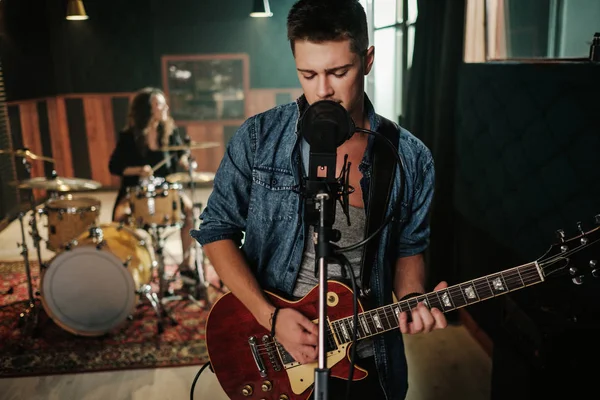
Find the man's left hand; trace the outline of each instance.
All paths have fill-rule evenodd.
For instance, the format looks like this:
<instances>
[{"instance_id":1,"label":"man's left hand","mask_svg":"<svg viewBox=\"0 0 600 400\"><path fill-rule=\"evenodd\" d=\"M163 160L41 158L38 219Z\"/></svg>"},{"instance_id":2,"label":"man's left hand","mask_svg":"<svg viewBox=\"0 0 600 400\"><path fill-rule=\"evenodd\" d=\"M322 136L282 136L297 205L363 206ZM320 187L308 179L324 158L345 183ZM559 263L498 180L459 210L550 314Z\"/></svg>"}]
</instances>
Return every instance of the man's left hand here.
<instances>
[{"instance_id":1,"label":"man's left hand","mask_svg":"<svg viewBox=\"0 0 600 400\"><path fill-rule=\"evenodd\" d=\"M428 333L436 329L444 329L447 325L447 321L445 316L439 309L435 308L430 309L423 303L418 303L417 307L413 308L411 311L411 322L408 321L408 312L403 312L399 314L399 325L400 331L404 334ZM435 287L434 291L436 291L447 288L449 286L444 280Z\"/></svg>"}]
</instances>

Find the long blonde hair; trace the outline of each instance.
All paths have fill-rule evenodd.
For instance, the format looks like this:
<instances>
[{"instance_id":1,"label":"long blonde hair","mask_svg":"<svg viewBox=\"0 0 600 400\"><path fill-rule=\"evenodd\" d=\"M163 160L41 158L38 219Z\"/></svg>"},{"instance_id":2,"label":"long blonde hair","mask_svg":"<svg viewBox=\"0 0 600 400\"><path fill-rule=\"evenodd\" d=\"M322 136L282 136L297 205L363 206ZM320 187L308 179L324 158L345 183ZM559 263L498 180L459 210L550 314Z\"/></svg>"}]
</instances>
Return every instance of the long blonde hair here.
<instances>
[{"instance_id":1,"label":"long blonde hair","mask_svg":"<svg viewBox=\"0 0 600 400\"><path fill-rule=\"evenodd\" d=\"M137 91L130 104L126 129L133 132L135 141L139 151L144 155L147 151L149 147L148 138L148 133L152 116L152 100L156 95L165 95L160 89L152 87L147 87ZM170 137L173 133L175 129L175 123L170 115L166 121L160 123L157 129L159 137L159 142L161 147L168 146Z\"/></svg>"}]
</instances>

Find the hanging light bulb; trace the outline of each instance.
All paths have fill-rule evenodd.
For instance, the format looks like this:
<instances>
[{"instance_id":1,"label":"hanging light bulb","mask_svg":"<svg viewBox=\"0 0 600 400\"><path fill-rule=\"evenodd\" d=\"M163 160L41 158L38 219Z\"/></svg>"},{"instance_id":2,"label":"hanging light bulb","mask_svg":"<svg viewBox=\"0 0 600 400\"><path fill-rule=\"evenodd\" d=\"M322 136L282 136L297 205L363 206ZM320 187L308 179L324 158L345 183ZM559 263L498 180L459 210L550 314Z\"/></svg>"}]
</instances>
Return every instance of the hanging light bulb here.
<instances>
[{"instance_id":1,"label":"hanging light bulb","mask_svg":"<svg viewBox=\"0 0 600 400\"><path fill-rule=\"evenodd\" d=\"M67 7L67 11L66 20L87 20L88 16L86 13L82 0L68 0Z\"/></svg>"},{"instance_id":2,"label":"hanging light bulb","mask_svg":"<svg viewBox=\"0 0 600 400\"><path fill-rule=\"evenodd\" d=\"M270 9L269 0L254 0L254 6L252 11L250 14L251 17L271 17L274 15L273 14Z\"/></svg>"}]
</instances>

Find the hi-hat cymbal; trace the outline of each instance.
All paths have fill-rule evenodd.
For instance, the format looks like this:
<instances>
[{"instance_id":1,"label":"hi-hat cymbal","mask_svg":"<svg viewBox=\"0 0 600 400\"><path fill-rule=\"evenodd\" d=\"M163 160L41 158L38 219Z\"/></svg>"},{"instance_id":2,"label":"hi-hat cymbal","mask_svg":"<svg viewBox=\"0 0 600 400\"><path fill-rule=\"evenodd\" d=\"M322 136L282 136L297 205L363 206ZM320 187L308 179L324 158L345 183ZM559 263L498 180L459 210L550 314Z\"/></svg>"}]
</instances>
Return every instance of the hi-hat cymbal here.
<instances>
[{"instance_id":1,"label":"hi-hat cymbal","mask_svg":"<svg viewBox=\"0 0 600 400\"><path fill-rule=\"evenodd\" d=\"M41 160L46 161L51 163L55 163L55 160L49 157L37 155L31 152L30 150L26 149L9 150L7 149L0 149L0 154L11 154L20 157L24 157L22 158L28 157L34 160Z\"/></svg>"},{"instance_id":2,"label":"hi-hat cymbal","mask_svg":"<svg viewBox=\"0 0 600 400\"><path fill-rule=\"evenodd\" d=\"M63 192L90 190L95 190L101 187L101 183L96 181L78 178L58 177L54 178L36 177L21 182L17 187L21 189L44 189L52 191Z\"/></svg>"},{"instance_id":3,"label":"hi-hat cymbal","mask_svg":"<svg viewBox=\"0 0 600 400\"><path fill-rule=\"evenodd\" d=\"M179 173L170 174L166 178L167 182L173 183L177 183L188 184L192 181L199 186L204 186L212 184L214 181L215 174L211 172L193 172L191 179L188 172L181 172Z\"/></svg>"},{"instance_id":4,"label":"hi-hat cymbal","mask_svg":"<svg viewBox=\"0 0 600 400\"><path fill-rule=\"evenodd\" d=\"M218 147L222 144L218 142L205 142L201 143L197 142L191 142L188 144L173 146L162 147L161 150L164 151L177 151L190 150L203 149L214 148Z\"/></svg>"}]
</instances>

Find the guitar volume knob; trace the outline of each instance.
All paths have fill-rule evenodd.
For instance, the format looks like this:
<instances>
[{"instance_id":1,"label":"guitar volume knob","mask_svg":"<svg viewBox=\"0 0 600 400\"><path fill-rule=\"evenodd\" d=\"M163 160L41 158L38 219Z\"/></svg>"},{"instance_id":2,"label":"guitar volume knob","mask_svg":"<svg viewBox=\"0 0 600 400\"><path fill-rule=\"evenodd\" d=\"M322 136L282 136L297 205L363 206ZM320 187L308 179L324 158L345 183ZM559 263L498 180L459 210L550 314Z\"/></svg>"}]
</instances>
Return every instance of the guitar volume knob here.
<instances>
[{"instance_id":1,"label":"guitar volume knob","mask_svg":"<svg viewBox=\"0 0 600 400\"><path fill-rule=\"evenodd\" d=\"M283 394L279 396L279 400L289 400L289 397L287 395Z\"/></svg>"},{"instance_id":2,"label":"guitar volume knob","mask_svg":"<svg viewBox=\"0 0 600 400\"><path fill-rule=\"evenodd\" d=\"M252 395L253 391L252 386L247 384L242 389L242 394L247 397Z\"/></svg>"},{"instance_id":3,"label":"guitar volume knob","mask_svg":"<svg viewBox=\"0 0 600 400\"><path fill-rule=\"evenodd\" d=\"M271 390L272 388L272 383L269 381L264 381L261 387L263 392L266 392Z\"/></svg>"}]
</instances>

